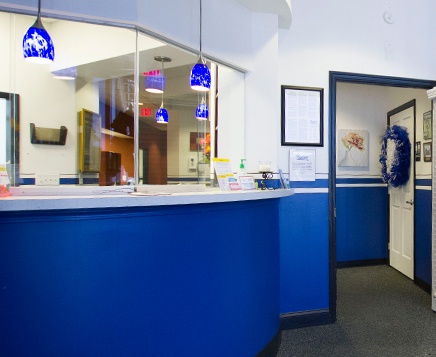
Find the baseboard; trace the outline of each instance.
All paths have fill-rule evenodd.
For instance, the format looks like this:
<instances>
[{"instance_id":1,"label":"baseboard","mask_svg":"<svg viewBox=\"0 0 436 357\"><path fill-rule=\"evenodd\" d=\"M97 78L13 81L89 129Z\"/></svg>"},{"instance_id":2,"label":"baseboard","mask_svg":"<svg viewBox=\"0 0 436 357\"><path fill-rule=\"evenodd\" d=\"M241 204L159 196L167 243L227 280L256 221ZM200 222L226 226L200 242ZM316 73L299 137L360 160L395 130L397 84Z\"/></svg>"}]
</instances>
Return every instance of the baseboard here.
<instances>
[{"instance_id":1,"label":"baseboard","mask_svg":"<svg viewBox=\"0 0 436 357\"><path fill-rule=\"evenodd\" d=\"M255 356L258 357L275 357L277 354L280 348L281 340L281 330L279 329L277 333L264 349Z\"/></svg>"},{"instance_id":2,"label":"baseboard","mask_svg":"<svg viewBox=\"0 0 436 357\"><path fill-rule=\"evenodd\" d=\"M432 291L431 285L425 282L419 278L415 276L414 281L415 284L422 289L428 293L431 294L431 289Z\"/></svg>"},{"instance_id":3,"label":"baseboard","mask_svg":"<svg viewBox=\"0 0 436 357\"><path fill-rule=\"evenodd\" d=\"M331 315L329 309L322 309L318 310L315 310L292 313L280 314L281 325L281 329L285 330L306 327L324 325L334 323L334 319Z\"/></svg>"},{"instance_id":4,"label":"baseboard","mask_svg":"<svg viewBox=\"0 0 436 357\"><path fill-rule=\"evenodd\" d=\"M337 262L336 264L337 268L341 268L358 267L365 266L380 265L384 265L388 264L388 259L386 258L381 258L377 259L357 260L349 261Z\"/></svg>"}]
</instances>

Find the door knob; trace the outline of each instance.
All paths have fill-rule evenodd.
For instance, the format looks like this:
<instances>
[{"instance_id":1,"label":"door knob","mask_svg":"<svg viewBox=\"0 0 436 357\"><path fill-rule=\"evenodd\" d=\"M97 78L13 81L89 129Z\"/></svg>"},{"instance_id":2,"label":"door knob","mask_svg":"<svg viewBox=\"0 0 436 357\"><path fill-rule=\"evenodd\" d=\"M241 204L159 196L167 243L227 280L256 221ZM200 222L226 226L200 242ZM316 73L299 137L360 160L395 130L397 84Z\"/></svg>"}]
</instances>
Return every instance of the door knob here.
<instances>
[{"instance_id":1,"label":"door knob","mask_svg":"<svg viewBox=\"0 0 436 357\"><path fill-rule=\"evenodd\" d=\"M413 205L414 203L413 199L405 202L408 204Z\"/></svg>"}]
</instances>

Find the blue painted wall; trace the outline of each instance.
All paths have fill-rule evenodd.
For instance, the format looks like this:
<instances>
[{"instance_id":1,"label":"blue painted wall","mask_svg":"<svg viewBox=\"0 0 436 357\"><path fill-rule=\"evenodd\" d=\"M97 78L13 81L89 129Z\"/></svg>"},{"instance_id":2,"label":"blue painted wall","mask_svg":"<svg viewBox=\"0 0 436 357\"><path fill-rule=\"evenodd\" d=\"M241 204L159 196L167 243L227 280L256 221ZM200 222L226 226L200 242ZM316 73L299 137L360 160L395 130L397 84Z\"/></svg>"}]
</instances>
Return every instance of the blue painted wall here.
<instances>
[{"instance_id":1,"label":"blue painted wall","mask_svg":"<svg viewBox=\"0 0 436 357\"><path fill-rule=\"evenodd\" d=\"M298 193L280 201L280 314L329 308L329 271L328 266L329 262L328 221L328 193Z\"/></svg>"},{"instance_id":2,"label":"blue painted wall","mask_svg":"<svg viewBox=\"0 0 436 357\"><path fill-rule=\"evenodd\" d=\"M14 214L6 213L0 217L1 234L0 241L0 356L202 356L254 356L267 345L279 330L279 200L264 200L237 203L210 204L142 209L86 210Z\"/></svg>"},{"instance_id":3,"label":"blue painted wall","mask_svg":"<svg viewBox=\"0 0 436 357\"><path fill-rule=\"evenodd\" d=\"M421 190L417 189L415 192L415 276L431 286L432 282L431 275L431 271L432 265L431 260L432 244L431 239L432 217L432 190ZM431 180L425 180L430 181L427 185L431 187ZM418 181L417 179L417 184L422 184Z\"/></svg>"},{"instance_id":4,"label":"blue painted wall","mask_svg":"<svg viewBox=\"0 0 436 357\"><path fill-rule=\"evenodd\" d=\"M388 204L388 196L386 187L338 187L336 190L336 205L337 209L336 228L336 244L337 262L342 262L360 260L380 259L387 258L387 246L388 228L387 224Z\"/></svg>"}]
</instances>

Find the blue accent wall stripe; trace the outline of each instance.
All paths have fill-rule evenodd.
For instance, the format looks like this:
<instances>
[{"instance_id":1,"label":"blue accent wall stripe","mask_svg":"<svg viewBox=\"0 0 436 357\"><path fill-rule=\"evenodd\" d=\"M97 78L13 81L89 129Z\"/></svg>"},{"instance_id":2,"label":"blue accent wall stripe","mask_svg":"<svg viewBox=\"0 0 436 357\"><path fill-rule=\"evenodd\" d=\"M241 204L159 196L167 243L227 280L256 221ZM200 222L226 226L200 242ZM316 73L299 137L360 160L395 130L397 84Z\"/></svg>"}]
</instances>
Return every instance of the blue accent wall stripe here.
<instances>
[{"instance_id":1,"label":"blue accent wall stripe","mask_svg":"<svg viewBox=\"0 0 436 357\"><path fill-rule=\"evenodd\" d=\"M291 181L290 183L290 187L293 188L328 188L328 180L326 179L318 179L314 181Z\"/></svg>"},{"instance_id":2,"label":"blue accent wall stripe","mask_svg":"<svg viewBox=\"0 0 436 357\"><path fill-rule=\"evenodd\" d=\"M35 185L35 178L20 178L19 180L19 184L22 185Z\"/></svg>"},{"instance_id":3,"label":"blue accent wall stripe","mask_svg":"<svg viewBox=\"0 0 436 357\"><path fill-rule=\"evenodd\" d=\"M62 178L61 176L60 180L60 184L63 185L78 185L79 183L79 179L77 178Z\"/></svg>"},{"instance_id":4,"label":"blue accent wall stripe","mask_svg":"<svg viewBox=\"0 0 436 357\"><path fill-rule=\"evenodd\" d=\"M99 180L97 176L97 178L93 178L89 177L90 178L84 178L82 179L83 183L83 184L92 185L97 185L99 184Z\"/></svg>"},{"instance_id":5,"label":"blue accent wall stripe","mask_svg":"<svg viewBox=\"0 0 436 357\"><path fill-rule=\"evenodd\" d=\"M415 185L418 186L430 186L431 188L432 184L432 180L430 179L416 179L415 181Z\"/></svg>"},{"instance_id":6,"label":"blue accent wall stripe","mask_svg":"<svg viewBox=\"0 0 436 357\"><path fill-rule=\"evenodd\" d=\"M366 178L356 177L354 178L337 178L336 180L336 184L384 184L384 183L381 177L377 178Z\"/></svg>"}]
</instances>

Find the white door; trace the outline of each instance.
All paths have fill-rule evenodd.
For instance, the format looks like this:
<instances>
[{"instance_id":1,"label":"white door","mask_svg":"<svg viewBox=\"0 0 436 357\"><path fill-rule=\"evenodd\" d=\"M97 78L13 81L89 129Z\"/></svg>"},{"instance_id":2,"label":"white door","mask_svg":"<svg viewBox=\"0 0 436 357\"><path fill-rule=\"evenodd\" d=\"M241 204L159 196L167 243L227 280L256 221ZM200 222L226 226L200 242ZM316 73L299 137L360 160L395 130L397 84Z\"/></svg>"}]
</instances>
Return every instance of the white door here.
<instances>
[{"instance_id":1,"label":"white door","mask_svg":"<svg viewBox=\"0 0 436 357\"><path fill-rule=\"evenodd\" d=\"M411 151L410 180L404 185L397 188L389 187L389 202L390 238L389 251L390 265L408 277L414 280L414 191L415 187L414 172L414 151L415 145L414 140L415 114L414 100L408 108L404 108L408 103L388 113L389 123L390 126L399 125L407 128L411 145Z\"/></svg>"}]
</instances>

